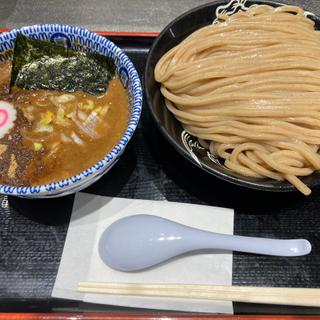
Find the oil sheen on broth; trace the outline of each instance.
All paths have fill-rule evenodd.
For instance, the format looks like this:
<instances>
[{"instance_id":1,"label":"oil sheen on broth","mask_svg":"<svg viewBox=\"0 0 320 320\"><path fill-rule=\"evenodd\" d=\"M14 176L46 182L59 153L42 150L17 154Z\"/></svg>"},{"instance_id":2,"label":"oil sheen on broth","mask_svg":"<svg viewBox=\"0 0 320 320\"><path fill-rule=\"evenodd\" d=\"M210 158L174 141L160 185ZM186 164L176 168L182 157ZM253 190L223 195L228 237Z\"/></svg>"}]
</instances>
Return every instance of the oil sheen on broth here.
<instances>
[{"instance_id":1,"label":"oil sheen on broth","mask_svg":"<svg viewBox=\"0 0 320 320\"><path fill-rule=\"evenodd\" d=\"M45 184L64 179L81 172L90 167L105 156L118 141L124 132L129 119L128 102L128 97L117 76L112 79L105 94L96 96L81 92L67 93L45 90L25 90L14 87L9 95L11 62L0 63L0 100L9 102L14 105L17 115L14 126L0 141L0 183L8 185L36 185Z\"/></svg>"}]
</instances>

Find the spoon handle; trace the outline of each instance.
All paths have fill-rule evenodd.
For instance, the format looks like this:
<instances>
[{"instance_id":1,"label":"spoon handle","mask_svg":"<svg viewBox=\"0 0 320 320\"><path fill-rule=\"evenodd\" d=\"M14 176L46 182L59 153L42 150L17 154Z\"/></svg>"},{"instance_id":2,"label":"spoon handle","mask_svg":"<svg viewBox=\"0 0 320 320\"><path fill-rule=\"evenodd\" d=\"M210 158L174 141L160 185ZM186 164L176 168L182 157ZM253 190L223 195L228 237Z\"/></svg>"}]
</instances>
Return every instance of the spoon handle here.
<instances>
[{"instance_id":1,"label":"spoon handle","mask_svg":"<svg viewBox=\"0 0 320 320\"><path fill-rule=\"evenodd\" d=\"M226 250L244 252L249 253L270 255L277 256L298 256L305 255L311 252L311 246L310 242L304 239L285 240L250 237L232 235L227 235L208 232L203 232L203 236L200 236L199 243L202 248Z\"/></svg>"}]
</instances>

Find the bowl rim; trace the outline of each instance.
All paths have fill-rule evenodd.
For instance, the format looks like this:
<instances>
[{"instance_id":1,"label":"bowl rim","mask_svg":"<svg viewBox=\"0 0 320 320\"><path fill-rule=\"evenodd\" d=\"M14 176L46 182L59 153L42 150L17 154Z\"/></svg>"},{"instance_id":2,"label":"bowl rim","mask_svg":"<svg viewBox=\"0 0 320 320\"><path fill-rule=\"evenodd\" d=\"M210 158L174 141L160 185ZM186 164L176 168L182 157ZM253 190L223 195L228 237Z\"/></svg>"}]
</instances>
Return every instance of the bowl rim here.
<instances>
[{"instance_id":1,"label":"bowl rim","mask_svg":"<svg viewBox=\"0 0 320 320\"><path fill-rule=\"evenodd\" d=\"M168 141L174 148L177 151L186 159L197 167L218 178L233 184L243 187L245 187L257 190L272 192L294 192L298 190L287 181L283 181L279 182L279 185L267 185L261 184L261 181L276 181L271 179L249 180L244 180L245 177L230 175L208 165L199 159L199 163L193 159L188 151L171 136L158 117L152 106L153 105L152 98L146 85L149 72L150 74L150 66L153 54L164 34L166 34L170 28L182 19L191 14L201 9L209 7L229 4L233 1L238 1L236 0L217 0L194 7L183 13L178 16L166 25L155 39L148 53L145 70L143 77L143 84L146 101L149 110L160 131ZM279 6L290 5L286 3L270 0L244 0L251 3L272 5L273 6ZM313 13L305 10L302 8L306 13L313 16L316 20L320 21L319 17ZM307 186L314 187L316 183L308 183ZM214 11L212 16L214 21L215 14ZM172 47L166 51L167 53ZM190 35L189 32L186 36Z\"/></svg>"},{"instance_id":2,"label":"bowl rim","mask_svg":"<svg viewBox=\"0 0 320 320\"><path fill-rule=\"evenodd\" d=\"M118 63L127 70L121 70L127 74L127 84L131 81L130 86L132 93L132 104L130 110L130 114L125 131L114 147L99 161L83 171L65 179L51 182L47 184L31 186L13 186L0 184L0 194L32 198L43 198L64 196L81 190L97 180L111 168L117 161L133 135L138 125L142 111L143 98L143 94L141 82L138 73L129 57L117 46L107 38L94 32L82 27L70 25L49 23L50 24L38 24L16 28L0 34L0 52L6 52L2 49L11 49L17 33L21 32L26 35L38 34L41 39L40 33L46 33L46 39L50 38L50 33L71 34L75 36L82 37L84 42L91 41L91 45L83 44L105 55L108 53L113 59L118 58ZM100 50L96 50L94 46L96 43L100 44Z\"/></svg>"}]
</instances>

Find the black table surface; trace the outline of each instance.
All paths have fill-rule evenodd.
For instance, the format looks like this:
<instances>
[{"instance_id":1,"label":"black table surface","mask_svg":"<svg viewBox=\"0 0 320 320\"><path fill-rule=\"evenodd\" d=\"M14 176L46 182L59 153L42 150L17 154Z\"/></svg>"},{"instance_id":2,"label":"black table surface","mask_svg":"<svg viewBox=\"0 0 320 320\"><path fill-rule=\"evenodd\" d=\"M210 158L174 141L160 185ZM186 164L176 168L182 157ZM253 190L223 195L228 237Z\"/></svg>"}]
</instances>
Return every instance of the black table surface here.
<instances>
[{"instance_id":1,"label":"black table surface","mask_svg":"<svg viewBox=\"0 0 320 320\"><path fill-rule=\"evenodd\" d=\"M320 215L319 211L320 189L314 189L311 195L306 197L297 192L289 193L268 193L241 188L224 182L205 173L178 154L158 131L146 105L144 105L142 117L137 130L121 159L105 176L84 191L95 194L130 198L174 201L235 208L234 234L280 238L307 238L313 245L312 253L308 256L291 258L271 257L237 253L233 254L233 285L249 286L307 287L320 288ZM51 298L51 293L57 273L67 231L74 198L72 195L64 198L45 200L28 200L4 196L0 196L0 311L27 311L46 312L50 311L141 312L151 312L146 310L97 305ZM112 37L113 41L125 50L132 60L142 77L148 52L153 38L128 38ZM235 313L320 314L320 308L310 308L234 303ZM159 311L152 310L155 314Z\"/></svg>"}]
</instances>

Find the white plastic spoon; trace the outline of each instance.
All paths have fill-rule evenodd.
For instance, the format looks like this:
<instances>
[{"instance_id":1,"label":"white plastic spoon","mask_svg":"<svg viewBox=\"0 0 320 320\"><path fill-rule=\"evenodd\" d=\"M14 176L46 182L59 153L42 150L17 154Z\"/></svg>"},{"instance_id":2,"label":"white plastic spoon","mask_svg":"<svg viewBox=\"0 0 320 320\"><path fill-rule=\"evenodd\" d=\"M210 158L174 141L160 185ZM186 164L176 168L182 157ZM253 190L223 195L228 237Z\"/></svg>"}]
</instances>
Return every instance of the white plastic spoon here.
<instances>
[{"instance_id":1,"label":"white plastic spoon","mask_svg":"<svg viewBox=\"0 0 320 320\"><path fill-rule=\"evenodd\" d=\"M105 264L114 269L122 271L138 271L155 265L182 254L189 252L206 249L213 249L245 252L249 253L279 256L301 256L310 253L311 249L311 245L308 241L303 239L291 240L281 240L239 236L222 234L205 231L180 224L157 216L147 215L133 215L118 220L112 224L105 230L100 239L99 246L99 253Z\"/></svg>"}]
</instances>

